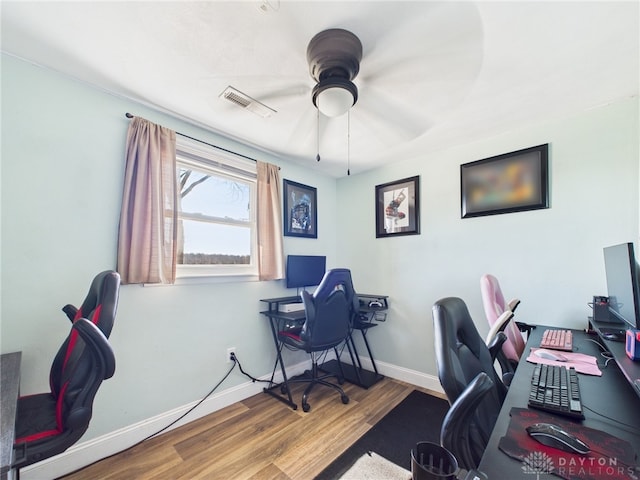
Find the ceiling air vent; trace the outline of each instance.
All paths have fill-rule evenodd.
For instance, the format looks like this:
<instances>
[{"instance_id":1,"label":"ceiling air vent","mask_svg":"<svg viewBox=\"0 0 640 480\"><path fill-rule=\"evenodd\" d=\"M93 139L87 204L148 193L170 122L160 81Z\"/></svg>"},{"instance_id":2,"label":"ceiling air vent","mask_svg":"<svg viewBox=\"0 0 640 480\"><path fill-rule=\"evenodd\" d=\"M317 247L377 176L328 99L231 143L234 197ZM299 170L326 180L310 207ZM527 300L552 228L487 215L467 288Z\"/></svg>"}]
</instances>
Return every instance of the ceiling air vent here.
<instances>
[{"instance_id":1,"label":"ceiling air vent","mask_svg":"<svg viewBox=\"0 0 640 480\"><path fill-rule=\"evenodd\" d=\"M225 99L260 116L264 118L269 117L274 113L276 113L276 110L271 108L234 88L235 87L228 86L220 95L220 97Z\"/></svg>"}]
</instances>

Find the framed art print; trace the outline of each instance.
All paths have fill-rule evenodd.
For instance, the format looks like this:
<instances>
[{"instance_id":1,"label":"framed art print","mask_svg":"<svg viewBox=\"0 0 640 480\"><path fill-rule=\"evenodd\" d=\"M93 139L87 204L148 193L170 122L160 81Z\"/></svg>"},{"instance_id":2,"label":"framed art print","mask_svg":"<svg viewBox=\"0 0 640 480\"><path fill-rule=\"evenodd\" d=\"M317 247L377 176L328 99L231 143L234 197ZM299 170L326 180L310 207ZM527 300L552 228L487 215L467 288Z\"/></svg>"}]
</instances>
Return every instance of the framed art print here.
<instances>
[{"instance_id":1,"label":"framed art print","mask_svg":"<svg viewBox=\"0 0 640 480\"><path fill-rule=\"evenodd\" d=\"M317 238L317 189L312 187L284 179L283 197L284 233L285 236L291 236L313 238Z\"/></svg>"},{"instance_id":2,"label":"framed art print","mask_svg":"<svg viewBox=\"0 0 640 480\"><path fill-rule=\"evenodd\" d=\"M415 176L375 186L376 238L384 237L416 234L420 234L419 213L419 176Z\"/></svg>"},{"instance_id":3,"label":"framed art print","mask_svg":"<svg viewBox=\"0 0 640 480\"><path fill-rule=\"evenodd\" d=\"M461 216L464 218L549 208L548 170L548 143L484 159L461 165Z\"/></svg>"}]
</instances>

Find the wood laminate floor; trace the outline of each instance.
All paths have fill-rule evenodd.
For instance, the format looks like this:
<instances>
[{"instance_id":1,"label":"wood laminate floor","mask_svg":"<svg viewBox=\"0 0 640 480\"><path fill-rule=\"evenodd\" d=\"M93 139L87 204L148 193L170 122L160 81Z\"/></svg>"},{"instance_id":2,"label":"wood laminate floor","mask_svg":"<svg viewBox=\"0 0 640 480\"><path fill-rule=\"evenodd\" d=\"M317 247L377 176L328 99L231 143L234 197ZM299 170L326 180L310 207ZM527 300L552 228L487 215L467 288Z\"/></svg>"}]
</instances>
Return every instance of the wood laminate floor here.
<instances>
[{"instance_id":1,"label":"wood laminate floor","mask_svg":"<svg viewBox=\"0 0 640 480\"><path fill-rule=\"evenodd\" d=\"M295 410L266 394L261 393L149 440L133 448L63 477L64 480L113 480L117 479L218 480L246 479L263 480L311 480L411 392L418 388L396 380L385 378L367 390L348 383L342 385L350 398L349 404L343 404L338 393L325 387L316 386L309 397L311 410L305 414L300 407ZM294 399L299 406L304 383L293 386ZM438 393L422 390L441 397Z\"/></svg>"}]
</instances>

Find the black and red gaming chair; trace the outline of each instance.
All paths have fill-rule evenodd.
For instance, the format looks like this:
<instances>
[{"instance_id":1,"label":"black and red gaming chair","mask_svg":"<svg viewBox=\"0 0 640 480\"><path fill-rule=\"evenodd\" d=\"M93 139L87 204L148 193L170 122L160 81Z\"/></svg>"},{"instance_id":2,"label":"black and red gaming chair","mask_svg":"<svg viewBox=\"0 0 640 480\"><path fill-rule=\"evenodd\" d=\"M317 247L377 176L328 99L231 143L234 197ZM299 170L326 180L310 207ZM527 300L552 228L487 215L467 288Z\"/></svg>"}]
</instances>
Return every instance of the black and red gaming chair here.
<instances>
[{"instance_id":1,"label":"black and red gaming chair","mask_svg":"<svg viewBox=\"0 0 640 480\"><path fill-rule=\"evenodd\" d=\"M113 325L118 301L118 297L120 282L120 278L119 274L110 270L99 273L93 280L84 301L79 308L69 304L65 305L62 310L72 322L80 318L86 318L99 327L104 335L109 338Z\"/></svg>"},{"instance_id":2,"label":"black and red gaming chair","mask_svg":"<svg viewBox=\"0 0 640 480\"><path fill-rule=\"evenodd\" d=\"M108 271L96 275L85 300L79 309L67 304L63 309L72 320L71 330L54 359L50 373L50 392L23 396L18 399L14 450L16 459L13 466L16 470L63 452L80 439L87 429L91 418L93 401L102 381L111 377L115 371L115 358L108 340L114 322L119 292L120 278L116 272Z\"/></svg>"}]
</instances>

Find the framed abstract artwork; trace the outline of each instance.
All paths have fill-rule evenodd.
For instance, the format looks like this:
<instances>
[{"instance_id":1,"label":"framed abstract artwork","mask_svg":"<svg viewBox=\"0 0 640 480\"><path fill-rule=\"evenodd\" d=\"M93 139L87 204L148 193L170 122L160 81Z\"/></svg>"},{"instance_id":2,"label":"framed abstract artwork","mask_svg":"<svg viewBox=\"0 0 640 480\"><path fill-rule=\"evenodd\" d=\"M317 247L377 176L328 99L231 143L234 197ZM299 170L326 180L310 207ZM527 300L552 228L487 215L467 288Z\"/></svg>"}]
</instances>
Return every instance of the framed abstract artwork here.
<instances>
[{"instance_id":1,"label":"framed abstract artwork","mask_svg":"<svg viewBox=\"0 0 640 480\"><path fill-rule=\"evenodd\" d=\"M465 218L549 208L548 170L548 143L464 164L460 166L461 176L461 217Z\"/></svg>"}]
</instances>

